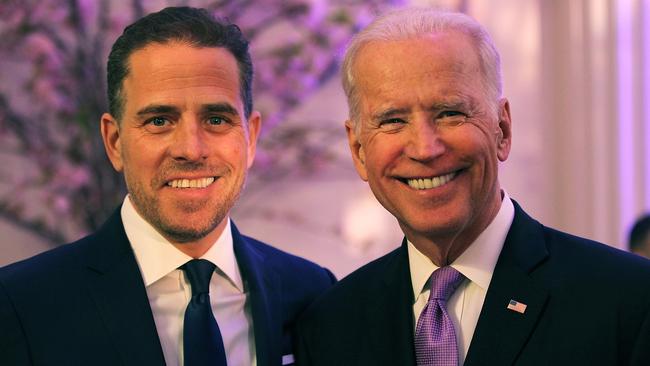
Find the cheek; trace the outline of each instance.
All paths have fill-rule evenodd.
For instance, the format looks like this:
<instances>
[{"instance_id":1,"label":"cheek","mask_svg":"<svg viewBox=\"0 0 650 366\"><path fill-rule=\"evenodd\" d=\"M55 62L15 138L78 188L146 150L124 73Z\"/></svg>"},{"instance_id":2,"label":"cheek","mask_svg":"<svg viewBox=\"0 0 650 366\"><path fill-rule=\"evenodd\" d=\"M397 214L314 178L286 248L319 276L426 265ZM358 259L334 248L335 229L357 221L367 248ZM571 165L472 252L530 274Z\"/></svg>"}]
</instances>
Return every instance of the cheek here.
<instances>
[{"instance_id":1,"label":"cheek","mask_svg":"<svg viewBox=\"0 0 650 366\"><path fill-rule=\"evenodd\" d=\"M475 185L481 189L487 188L491 186L491 182L496 178L498 171L498 161L496 141L491 139L492 137L482 133L474 133L470 136L468 136L461 142L463 146L459 149L461 153L461 158L470 161L473 166L473 181Z\"/></svg>"},{"instance_id":2,"label":"cheek","mask_svg":"<svg viewBox=\"0 0 650 366\"><path fill-rule=\"evenodd\" d=\"M458 147L458 149L471 156L482 159L487 158L496 160L497 146L497 137L494 132L488 128L485 124L471 124L468 129L455 136L454 145Z\"/></svg>"},{"instance_id":3,"label":"cheek","mask_svg":"<svg viewBox=\"0 0 650 366\"><path fill-rule=\"evenodd\" d=\"M237 137L224 145L224 142L215 142L213 146L216 146L215 150L222 152L220 153L225 154L224 158L228 160L232 164L238 167L247 168L249 164L249 147L247 142L242 135ZM218 146L222 146L221 148Z\"/></svg>"},{"instance_id":4,"label":"cheek","mask_svg":"<svg viewBox=\"0 0 650 366\"><path fill-rule=\"evenodd\" d=\"M367 169L378 172L384 169L390 168L399 162L403 149L400 142L397 140L397 136L390 135L390 136L377 137L367 140L365 147L360 154L364 159Z\"/></svg>"},{"instance_id":5,"label":"cheek","mask_svg":"<svg viewBox=\"0 0 650 366\"><path fill-rule=\"evenodd\" d=\"M130 174L131 178L143 179L147 176L154 176L158 170L163 168L165 160L168 157L167 142L162 140L142 139L134 139L132 140L124 140L122 147L122 158L125 174Z\"/></svg>"},{"instance_id":6,"label":"cheek","mask_svg":"<svg viewBox=\"0 0 650 366\"><path fill-rule=\"evenodd\" d=\"M121 159L125 175L130 175L133 168L134 162L133 162L131 150L128 144L124 139L120 149Z\"/></svg>"},{"instance_id":7,"label":"cheek","mask_svg":"<svg viewBox=\"0 0 650 366\"><path fill-rule=\"evenodd\" d=\"M362 154L360 150L360 157L366 170L369 177L373 177L378 178L381 174L386 165L386 160L381 149L374 149L370 146L368 146L364 149L362 149L363 153Z\"/></svg>"}]
</instances>

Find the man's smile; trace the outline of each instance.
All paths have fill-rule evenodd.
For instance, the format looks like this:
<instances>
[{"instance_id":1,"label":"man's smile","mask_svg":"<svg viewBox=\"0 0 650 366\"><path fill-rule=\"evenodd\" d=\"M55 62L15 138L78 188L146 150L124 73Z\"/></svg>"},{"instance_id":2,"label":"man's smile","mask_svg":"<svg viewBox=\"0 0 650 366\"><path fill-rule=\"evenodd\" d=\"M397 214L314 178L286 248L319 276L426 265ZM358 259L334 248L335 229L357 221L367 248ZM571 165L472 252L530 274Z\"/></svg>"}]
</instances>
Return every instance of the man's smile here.
<instances>
[{"instance_id":1,"label":"man's smile","mask_svg":"<svg viewBox=\"0 0 650 366\"><path fill-rule=\"evenodd\" d=\"M205 188L212 184L215 180L215 177L204 177L206 178L190 179L175 179L167 182L167 186L174 188L183 188L181 189L190 188Z\"/></svg>"},{"instance_id":2,"label":"man's smile","mask_svg":"<svg viewBox=\"0 0 650 366\"><path fill-rule=\"evenodd\" d=\"M412 188L418 190L431 189L443 186L455 178L460 171L456 171L444 175L427 177L409 178L400 178L399 180L407 184Z\"/></svg>"}]
</instances>

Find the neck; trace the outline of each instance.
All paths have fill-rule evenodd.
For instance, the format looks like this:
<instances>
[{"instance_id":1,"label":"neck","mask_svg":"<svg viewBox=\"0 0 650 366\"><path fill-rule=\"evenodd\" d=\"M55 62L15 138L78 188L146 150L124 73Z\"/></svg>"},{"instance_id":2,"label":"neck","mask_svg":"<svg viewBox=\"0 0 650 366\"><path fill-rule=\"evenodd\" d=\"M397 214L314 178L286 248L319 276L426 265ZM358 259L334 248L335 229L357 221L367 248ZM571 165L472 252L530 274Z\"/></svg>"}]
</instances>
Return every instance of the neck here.
<instances>
[{"instance_id":1,"label":"neck","mask_svg":"<svg viewBox=\"0 0 650 366\"><path fill-rule=\"evenodd\" d=\"M462 239L457 236L450 238L445 238L438 236L434 237L422 236L411 236L407 235L408 240L415 246L415 248L426 256L435 264L439 267L443 267L451 264L471 245L478 235L473 238Z\"/></svg>"},{"instance_id":2,"label":"neck","mask_svg":"<svg viewBox=\"0 0 650 366\"><path fill-rule=\"evenodd\" d=\"M407 238L419 251L425 255L435 264L440 267L446 266L451 264L471 246L478 237L489 225L497 215L501 206L502 199L500 189L494 200L484 208L485 212L474 221L469 222L464 226L459 229L426 233L418 233L410 230L400 222L400 225Z\"/></svg>"}]
</instances>

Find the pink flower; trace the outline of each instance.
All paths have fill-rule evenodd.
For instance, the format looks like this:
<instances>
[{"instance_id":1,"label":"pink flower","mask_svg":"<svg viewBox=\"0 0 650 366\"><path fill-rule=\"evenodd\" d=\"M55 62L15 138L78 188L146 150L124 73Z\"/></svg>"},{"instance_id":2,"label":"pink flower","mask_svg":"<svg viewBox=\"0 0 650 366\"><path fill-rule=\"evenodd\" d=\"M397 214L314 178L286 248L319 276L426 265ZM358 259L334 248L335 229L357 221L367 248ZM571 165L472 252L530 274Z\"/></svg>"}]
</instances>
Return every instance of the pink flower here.
<instances>
[{"instance_id":1,"label":"pink flower","mask_svg":"<svg viewBox=\"0 0 650 366\"><path fill-rule=\"evenodd\" d=\"M63 213L68 213L70 209L70 202L66 196L61 195L57 195L54 197L53 204L54 211L60 214Z\"/></svg>"}]
</instances>

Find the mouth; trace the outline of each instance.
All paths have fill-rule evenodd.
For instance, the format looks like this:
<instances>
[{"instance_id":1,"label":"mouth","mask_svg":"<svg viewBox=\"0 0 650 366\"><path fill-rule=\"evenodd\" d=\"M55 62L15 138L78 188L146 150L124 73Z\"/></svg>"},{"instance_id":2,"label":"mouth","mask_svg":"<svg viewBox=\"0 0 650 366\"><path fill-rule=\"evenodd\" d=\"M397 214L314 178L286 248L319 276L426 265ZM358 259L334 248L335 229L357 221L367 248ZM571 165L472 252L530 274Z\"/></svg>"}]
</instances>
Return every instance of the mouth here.
<instances>
[{"instance_id":1,"label":"mouth","mask_svg":"<svg viewBox=\"0 0 650 366\"><path fill-rule=\"evenodd\" d=\"M458 172L453 172L448 174L437 176L432 177L412 178L405 178L400 181L404 182L414 189L419 190L431 189L440 187L446 184L451 181L457 176Z\"/></svg>"},{"instance_id":2,"label":"mouth","mask_svg":"<svg viewBox=\"0 0 650 366\"><path fill-rule=\"evenodd\" d=\"M216 179L215 177L204 177L206 178L188 179L176 179L168 181L166 184L168 187L175 188L185 189L192 188L205 188L211 185Z\"/></svg>"}]
</instances>

